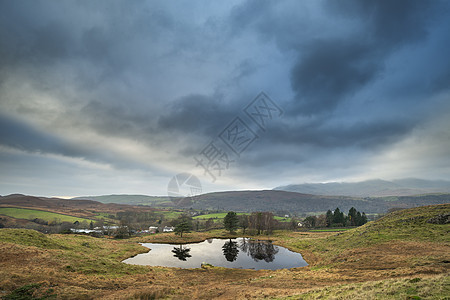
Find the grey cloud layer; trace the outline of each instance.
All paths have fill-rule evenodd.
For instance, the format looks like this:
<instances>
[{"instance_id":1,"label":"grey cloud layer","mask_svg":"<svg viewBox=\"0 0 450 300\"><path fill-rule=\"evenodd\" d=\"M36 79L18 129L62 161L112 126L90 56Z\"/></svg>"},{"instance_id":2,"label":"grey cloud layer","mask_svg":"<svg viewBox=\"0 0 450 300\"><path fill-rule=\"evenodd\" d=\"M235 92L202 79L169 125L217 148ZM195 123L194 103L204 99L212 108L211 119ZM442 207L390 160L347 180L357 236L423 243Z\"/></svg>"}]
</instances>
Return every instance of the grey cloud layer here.
<instances>
[{"instance_id":1,"label":"grey cloud layer","mask_svg":"<svg viewBox=\"0 0 450 300\"><path fill-rule=\"evenodd\" d=\"M156 174L157 162L168 167L164 172L177 172L176 164L184 166L191 164L192 156L217 135L263 89L286 111L282 119L274 121L249 152L247 161L242 156L240 176L251 176L254 170L269 166L267 172L284 168L286 163L320 165L313 177L327 179L330 172L336 178L352 161L376 156L402 140L409 138L439 112L449 109L443 103L450 92L450 61L445 50L450 48L450 4L444 1L239 1L222 3L145 1L130 2L122 1L34 2L4 1L0 2L0 71L1 145L28 151L39 151L106 163L121 169L150 169ZM90 147L92 136L102 137L110 148L116 140L135 146L117 145L119 149L102 149L101 145ZM331 170L319 163L326 157L338 157L341 152L343 156L342 163L336 162ZM354 176L370 176L363 166L352 171ZM144 155L148 165L139 166L135 155ZM83 140L82 135L88 132L93 135Z\"/></svg>"}]
</instances>

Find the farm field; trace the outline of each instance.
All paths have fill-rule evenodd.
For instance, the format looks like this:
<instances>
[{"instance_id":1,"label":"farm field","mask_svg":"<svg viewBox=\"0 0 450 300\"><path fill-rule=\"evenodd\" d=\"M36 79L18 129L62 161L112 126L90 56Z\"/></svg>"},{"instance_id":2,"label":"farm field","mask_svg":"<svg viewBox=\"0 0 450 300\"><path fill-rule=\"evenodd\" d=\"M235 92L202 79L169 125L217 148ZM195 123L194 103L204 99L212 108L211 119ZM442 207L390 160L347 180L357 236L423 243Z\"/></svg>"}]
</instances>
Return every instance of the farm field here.
<instances>
[{"instance_id":1,"label":"farm field","mask_svg":"<svg viewBox=\"0 0 450 300\"><path fill-rule=\"evenodd\" d=\"M29 220L31 219L38 218L50 222L54 220L58 220L62 222L70 222L72 223L77 221L80 222L86 221L90 222L90 219L82 218L61 214L46 211L30 209L19 208L5 207L0 207L0 215L4 215L15 218L21 219L25 219Z\"/></svg>"},{"instance_id":2,"label":"farm field","mask_svg":"<svg viewBox=\"0 0 450 300\"><path fill-rule=\"evenodd\" d=\"M211 219L209 218L216 219L224 219L227 214L228 213L224 212L222 213L214 213L201 215L195 216L194 215L193 219L204 220ZM286 222L290 222L291 220L291 218L287 218L278 216L274 216L274 219L279 221ZM239 216L240 215L251 215L248 213L237 212L236 214Z\"/></svg>"},{"instance_id":3,"label":"farm field","mask_svg":"<svg viewBox=\"0 0 450 300\"><path fill-rule=\"evenodd\" d=\"M228 213L222 212L224 213L214 213L201 215L195 216L194 215L193 219L199 219L206 220L211 218L216 219L224 219L227 214ZM238 211L237 215L245 215L248 213L239 213Z\"/></svg>"}]
</instances>

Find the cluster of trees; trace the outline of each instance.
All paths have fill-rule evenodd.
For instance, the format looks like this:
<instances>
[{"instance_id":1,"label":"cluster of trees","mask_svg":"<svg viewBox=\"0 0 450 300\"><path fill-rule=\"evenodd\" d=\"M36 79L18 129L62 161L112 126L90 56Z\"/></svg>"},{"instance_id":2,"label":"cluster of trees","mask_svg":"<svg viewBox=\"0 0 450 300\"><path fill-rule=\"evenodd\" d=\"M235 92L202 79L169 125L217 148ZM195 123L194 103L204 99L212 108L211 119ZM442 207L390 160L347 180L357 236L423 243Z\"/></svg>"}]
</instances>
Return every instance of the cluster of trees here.
<instances>
[{"instance_id":1,"label":"cluster of trees","mask_svg":"<svg viewBox=\"0 0 450 300\"><path fill-rule=\"evenodd\" d=\"M235 232L240 226L243 230L244 235L247 228L251 233L259 235L263 233L270 234L277 227L278 223L274 218L273 214L269 212L254 212L250 215L243 215L237 216L236 212L227 212L229 213L225 216L223 224L225 228L231 232L229 233Z\"/></svg>"},{"instance_id":2,"label":"cluster of trees","mask_svg":"<svg viewBox=\"0 0 450 300\"><path fill-rule=\"evenodd\" d=\"M223 227L231 233L235 233L237 229L242 228L245 235L247 229L251 234L271 234L273 230L279 228L280 222L276 221L272 213L268 212L255 212L250 215L242 215L238 216L235 212L228 212L223 221ZM172 221L171 224L174 228L174 232L182 237L184 233L188 233L195 229L195 230L199 231L199 222L188 215L183 215ZM202 227L210 230L215 224L213 220L209 218Z\"/></svg>"},{"instance_id":3,"label":"cluster of trees","mask_svg":"<svg viewBox=\"0 0 450 300\"><path fill-rule=\"evenodd\" d=\"M328 210L325 215L315 216L308 216L303 222L304 226L309 228L314 227L336 227L359 226L364 225L367 221L367 217L364 212L358 212L353 206L349 211L347 216L337 208L334 211Z\"/></svg>"},{"instance_id":4,"label":"cluster of trees","mask_svg":"<svg viewBox=\"0 0 450 300\"><path fill-rule=\"evenodd\" d=\"M110 215L107 217L118 220L121 223L125 224L129 227L133 228L135 230L141 230L148 229L149 224L153 224L157 223L160 224L164 221L164 216L154 212L138 211L122 211L117 213L114 215Z\"/></svg>"}]
</instances>

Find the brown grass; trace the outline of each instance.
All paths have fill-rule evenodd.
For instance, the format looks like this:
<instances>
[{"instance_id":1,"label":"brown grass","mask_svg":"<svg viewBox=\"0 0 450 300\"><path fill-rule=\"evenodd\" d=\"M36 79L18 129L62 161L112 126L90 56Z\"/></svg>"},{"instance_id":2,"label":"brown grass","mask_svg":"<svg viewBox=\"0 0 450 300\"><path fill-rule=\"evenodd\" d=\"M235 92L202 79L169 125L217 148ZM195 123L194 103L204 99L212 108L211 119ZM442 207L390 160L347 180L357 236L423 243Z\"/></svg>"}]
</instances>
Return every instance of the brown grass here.
<instances>
[{"instance_id":1,"label":"brown grass","mask_svg":"<svg viewBox=\"0 0 450 300\"><path fill-rule=\"evenodd\" d=\"M43 289L52 288L59 299L155 299L161 298L176 299L252 299L292 297L297 300L298 295L306 295L312 299L323 297L338 298L340 292L351 294L352 290L364 291L363 295L369 299L376 294L371 293L378 285L393 294L413 278L423 280L416 292L432 298L433 290L427 286L438 286L442 295L448 288L448 281L450 254L450 243L444 238L435 242L422 238L398 238L384 237L372 243L364 243L362 232L371 232L369 226L343 233L327 232L276 232L268 238L278 244L300 252L310 265L302 268L275 270L245 270L211 267L191 269L133 266L120 263L122 259L147 250L137 242L195 242L214 237L231 237L223 230L204 233L190 233L181 238L173 234L160 234L120 241L73 235L30 235L30 231L13 233L0 229L0 296L5 295L14 289L30 283L41 283ZM428 231L448 233L448 225L423 226ZM409 295L411 286L397 295ZM27 240L28 235L35 242L31 243ZM345 245L347 240L355 243Z\"/></svg>"}]
</instances>

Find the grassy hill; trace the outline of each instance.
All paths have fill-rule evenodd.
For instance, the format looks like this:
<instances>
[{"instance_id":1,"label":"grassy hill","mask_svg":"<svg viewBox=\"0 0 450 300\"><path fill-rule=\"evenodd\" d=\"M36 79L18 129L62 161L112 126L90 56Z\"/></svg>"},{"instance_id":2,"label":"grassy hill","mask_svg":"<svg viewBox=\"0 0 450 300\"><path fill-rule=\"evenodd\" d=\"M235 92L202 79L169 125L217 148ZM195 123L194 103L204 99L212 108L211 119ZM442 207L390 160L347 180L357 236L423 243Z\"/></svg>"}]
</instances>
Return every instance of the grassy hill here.
<instances>
[{"instance_id":1,"label":"grassy hill","mask_svg":"<svg viewBox=\"0 0 450 300\"><path fill-rule=\"evenodd\" d=\"M340 255L345 251L359 247L364 247L368 248L383 244L384 245L398 241L405 242L423 242L440 244L450 246L450 235L448 234L450 230L450 204L443 204L441 205L426 206L396 211L391 213L375 221L370 222L360 227L340 233L321 241L316 244L309 241L299 240L290 242L290 246L300 249L309 248L316 249L323 248L327 249L326 253L320 263L331 260L330 254ZM448 224L435 224L428 222L438 216L447 216ZM316 253L321 253L321 251L316 251ZM442 253L448 256L448 253Z\"/></svg>"},{"instance_id":2,"label":"grassy hill","mask_svg":"<svg viewBox=\"0 0 450 300\"><path fill-rule=\"evenodd\" d=\"M390 209L398 207L405 208L435 204L450 203L450 194L441 194L395 197L364 198L341 196L322 196L283 191L267 190L263 191L235 191L210 193L197 196L185 207L191 207L195 209L202 209L249 212L254 211L278 211L290 213L323 213L330 209L334 209L338 207L343 211L347 212L352 206L358 210L367 213L384 213Z\"/></svg>"},{"instance_id":3,"label":"grassy hill","mask_svg":"<svg viewBox=\"0 0 450 300\"><path fill-rule=\"evenodd\" d=\"M172 201L166 197L157 197L142 195L112 195L85 197L79 197L74 199L88 199L93 201L105 203L113 203L134 205L157 207L190 208L201 210L215 210L245 212L260 211L276 211L290 214L294 213L305 214L312 213L316 214L325 212L329 209L334 209L338 207L343 211L347 211L352 207L367 214L380 213L384 213L391 208L407 208L426 205L450 203L450 194L433 194L427 195L405 196L373 197L359 197L324 195L305 194L278 190L264 190L262 191L238 191L216 192L199 195L184 201Z\"/></svg>"},{"instance_id":4,"label":"grassy hill","mask_svg":"<svg viewBox=\"0 0 450 300\"><path fill-rule=\"evenodd\" d=\"M141 206L121 204L115 204L113 203L107 204L91 200L82 200L78 199L74 200L55 198L38 197L19 194L12 194L7 196L0 196L0 208L12 207L26 209L30 209L71 216L78 218L84 218L95 219L100 213L107 214L114 214L120 211L156 211L152 208L147 206Z\"/></svg>"},{"instance_id":5,"label":"grassy hill","mask_svg":"<svg viewBox=\"0 0 450 300\"><path fill-rule=\"evenodd\" d=\"M378 220L357 228L336 234L323 239L292 239L284 237L280 239L282 244L292 249L310 254L312 269L332 271L350 277L360 274L372 276L372 280L363 283L347 284L319 289L282 299L320 299L324 298L343 299L444 299L450 294L450 228L450 204L419 207L393 212ZM446 220L447 224L435 224L429 222L441 215L441 221ZM434 274L445 274L438 276Z\"/></svg>"}]
</instances>

